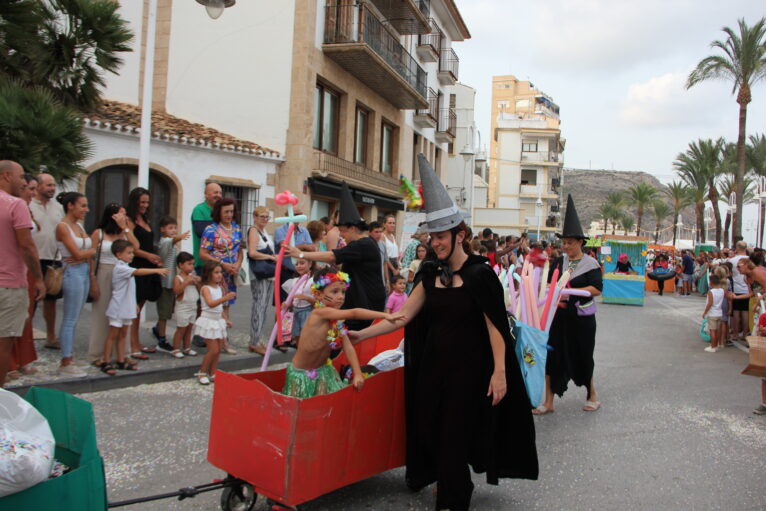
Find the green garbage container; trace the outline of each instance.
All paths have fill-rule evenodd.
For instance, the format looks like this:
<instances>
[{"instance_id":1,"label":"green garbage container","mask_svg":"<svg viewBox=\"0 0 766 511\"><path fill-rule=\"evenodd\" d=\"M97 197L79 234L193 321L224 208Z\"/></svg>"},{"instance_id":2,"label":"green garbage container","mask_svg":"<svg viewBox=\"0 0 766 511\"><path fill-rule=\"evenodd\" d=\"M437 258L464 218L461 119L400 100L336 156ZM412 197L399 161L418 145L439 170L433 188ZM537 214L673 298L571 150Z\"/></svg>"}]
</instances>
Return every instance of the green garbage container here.
<instances>
[{"instance_id":1,"label":"green garbage container","mask_svg":"<svg viewBox=\"0 0 766 511\"><path fill-rule=\"evenodd\" d=\"M97 449L94 415L91 404L64 392L43 388L32 387L24 397L48 420L56 442L55 458L70 467L71 471L62 476L48 480L25 490L0 499L0 511L42 510L81 511L103 511L107 510L106 488L103 461Z\"/></svg>"}]
</instances>

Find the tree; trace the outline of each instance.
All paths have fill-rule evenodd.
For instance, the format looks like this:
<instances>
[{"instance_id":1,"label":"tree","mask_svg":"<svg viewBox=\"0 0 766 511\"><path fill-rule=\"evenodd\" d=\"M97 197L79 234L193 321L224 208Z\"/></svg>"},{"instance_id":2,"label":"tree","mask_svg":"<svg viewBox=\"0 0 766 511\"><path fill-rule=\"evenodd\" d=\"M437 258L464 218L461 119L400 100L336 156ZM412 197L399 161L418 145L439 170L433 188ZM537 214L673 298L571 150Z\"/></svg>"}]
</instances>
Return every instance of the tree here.
<instances>
[{"instance_id":1,"label":"tree","mask_svg":"<svg viewBox=\"0 0 766 511\"><path fill-rule=\"evenodd\" d=\"M688 89L701 82L711 80L724 80L732 83L732 94L737 93L736 101L739 105L739 121L737 145L736 200L737 211L741 212L744 202L745 150L747 106L752 100L751 88L755 83L766 78L766 18L762 18L750 28L743 18L738 20L739 34L727 26L722 29L727 36L725 41L716 40L711 43L711 48L719 50L724 54L709 55L701 60L687 78L686 87ZM742 236L742 214L735 217L733 232L735 236Z\"/></svg>"},{"instance_id":2,"label":"tree","mask_svg":"<svg viewBox=\"0 0 766 511\"><path fill-rule=\"evenodd\" d=\"M750 135L746 153L748 165L757 176L762 177L766 177L766 135ZM757 234L758 238L755 246L759 246L763 243L765 213L764 204L760 204L759 220L760 229Z\"/></svg>"},{"instance_id":3,"label":"tree","mask_svg":"<svg viewBox=\"0 0 766 511\"><path fill-rule=\"evenodd\" d=\"M0 143L3 158L14 160L21 164L27 172L38 173L43 165L47 166L47 171L60 181L82 172L81 162L91 154L91 143L84 134L79 116L75 111L56 102L50 92L41 88L27 88L6 80L0 80Z\"/></svg>"},{"instance_id":4,"label":"tree","mask_svg":"<svg viewBox=\"0 0 766 511\"><path fill-rule=\"evenodd\" d=\"M652 205L653 207L653 211L656 221L654 240L655 244L658 244L659 234L660 228L663 221L670 215L671 211L670 206L662 200L655 200Z\"/></svg>"},{"instance_id":5,"label":"tree","mask_svg":"<svg viewBox=\"0 0 766 511\"><path fill-rule=\"evenodd\" d=\"M641 225L645 207L653 202L658 193L657 189L650 185L645 183L637 183L627 190L629 201L636 205L637 209L636 236L640 235Z\"/></svg>"},{"instance_id":6,"label":"tree","mask_svg":"<svg viewBox=\"0 0 766 511\"><path fill-rule=\"evenodd\" d=\"M736 190L736 181L733 174L725 176L721 181L719 186L721 196L728 196ZM754 202L756 199L755 191L753 185L753 179L749 176L745 176L744 183L744 193L743 202L746 204ZM724 227L724 243L734 247L734 244L729 237L729 232L732 221L737 217L736 211L733 215L731 210L727 205L727 212Z\"/></svg>"},{"instance_id":7,"label":"tree","mask_svg":"<svg viewBox=\"0 0 766 511\"><path fill-rule=\"evenodd\" d=\"M131 51L129 44L133 37L126 20L121 18L118 11L120 3L109 0L49 0L45 2L25 0L4 0L0 13L0 74L16 80L26 87L41 87L51 91L54 97L64 104L85 111L93 109L100 99L101 90L105 85L104 75L108 72L116 73L122 63L121 53Z\"/></svg>"},{"instance_id":8,"label":"tree","mask_svg":"<svg viewBox=\"0 0 766 511\"><path fill-rule=\"evenodd\" d=\"M629 231L634 227L635 220L632 214L626 211L620 218L620 222L624 231L624 235L628 235Z\"/></svg>"},{"instance_id":9,"label":"tree","mask_svg":"<svg viewBox=\"0 0 766 511\"><path fill-rule=\"evenodd\" d=\"M674 181L663 190L670 200L674 215L673 245L675 246L677 240L678 222L679 216L683 210L692 203L688 190L688 186L679 181Z\"/></svg>"},{"instance_id":10,"label":"tree","mask_svg":"<svg viewBox=\"0 0 766 511\"><path fill-rule=\"evenodd\" d=\"M606 201L599 206L598 213L599 218L604 221L604 226L603 230L605 234L606 233L608 226L609 219L612 218L613 212L610 205Z\"/></svg>"},{"instance_id":11,"label":"tree","mask_svg":"<svg viewBox=\"0 0 766 511\"><path fill-rule=\"evenodd\" d=\"M625 199L624 195L620 192L610 192L607 196L606 201L612 211L610 217L612 221L612 233L614 236L616 228L616 224L619 223L619 218L623 207L625 203Z\"/></svg>"},{"instance_id":12,"label":"tree","mask_svg":"<svg viewBox=\"0 0 766 511\"><path fill-rule=\"evenodd\" d=\"M708 198L712 203L716 229L716 244L720 247L722 230L720 212L718 208L719 197L717 189L717 179L725 170L722 160L722 154L725 143L724 139L720 138L715 141L708 139L690 143L686 152L678 155L677 160L682 163L683 173L692 171L701 173L700 179L706 180L708 191Z\"/></svg>"},{"instance_id":13,"label":"tree","mask_svg":"<svg viewBox=\"0 0 766 511\"><path fill-rule=\"evenodd\" d=\"M704 205L707 198L707 177L703 169L701 169L697 160L682 159L683 153L681 153L673 164L677 173L681 179L688 187L688 192L695 207L695 214L697 234L696 239L702 243L705 243L704 220Z\"/></svg>"}]
</instances>

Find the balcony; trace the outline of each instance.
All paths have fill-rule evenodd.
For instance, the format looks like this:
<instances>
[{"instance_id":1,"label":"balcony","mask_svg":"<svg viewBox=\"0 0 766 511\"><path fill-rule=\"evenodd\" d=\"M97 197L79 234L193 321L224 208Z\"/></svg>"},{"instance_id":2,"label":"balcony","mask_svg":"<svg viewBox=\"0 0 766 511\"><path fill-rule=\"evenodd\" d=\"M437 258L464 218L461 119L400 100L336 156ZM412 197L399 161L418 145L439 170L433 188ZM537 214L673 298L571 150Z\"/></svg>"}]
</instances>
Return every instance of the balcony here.
<instances>
[{"instance_id":1,"label":"balcony","mask_svg":"<svg viewBox=\"0 0 766 511\"><path fill-rule=\"evenodd\" d=\"M443 108L439 110L438 126L435 135L436 141L440 143L450 143L454 141L456 130L456 114L454 110L450 108Z\"/></svg>"},{"instance_id":2,"label":"balcony","mask_svg":"<svg viewBox=\"0 0 766 511\"><path fill-rule=\"evenodd\" d=\"M432 18L429 18L430 32L427 34L418 35L418 45L416 49L417 54L421 61L429 63L438 61L443 38L443 34L436 23Z\"/></svg>"},{"instance_id":3,"label":"balcony","mask_svg":"<svg viewBox=\"0 0 766 511\"><path fill-rule=\"evenodd\" d=\"M536 152L522 152L521 161L526 162L555 163L559 161L559 155L554 151L540 151Z\"/></svg>"},{"instance_id":4,"label":"balcony","mask_svg":"<svg viewBox=\"0 0 766 511\"><path fill-rule=\"evenodd\" d=\"M429 32L430 0L371 0L386 21L401 34L423 34Z\"/></svg>"},{"instance_id":5,"label":"balcony","mask_svg":"<svg viewBox=\"0 0 766 511\"><path fill-rule=\"evenodd\" d=\"M420 109L429 107L426 97L426 73L403 47L398 40L366 6L343 3L334 3L326 7L324 42L322 49L325 54L351 74L398 109Z\"/></svg>"},{"instance_id":6,"label":"balcony","mask_svg":"<svg viewBox=\"0 0 766 511\"><path fill-rule=\"evenodd\" d=\"M457 82L458 78L459 59L453 49L449 48L442 48L440 52L438 77L440 84L447 86L453 85Z\"/></svg>"},{"instance_id":7,"label":"balcony","mask_svg":"<svg viewBox=\"0 0 766 511\"><path fill-rule=\"evenodd\" d=\"M336 181L347 181L349 185L378 191L389 194L393 193L398 194L399 182L396 177L373 170L364 166L321 151L315 151L315 158L314 173L323 177L329 177Z\"/></svg>"},{"instance_id":8,"label":"balcony","mask_svg":"<svg viewBox=\"0 0 766 511\"><path fill-rule=\"evenodd\" d=\"M433 89L429 88L428 91L428 101L429 107L426 109L420 109L416 111L413 121L415 125L421 128L436 128L438 124L439 106L439 98L437 93Z\"/></svg>"}]
</instances>

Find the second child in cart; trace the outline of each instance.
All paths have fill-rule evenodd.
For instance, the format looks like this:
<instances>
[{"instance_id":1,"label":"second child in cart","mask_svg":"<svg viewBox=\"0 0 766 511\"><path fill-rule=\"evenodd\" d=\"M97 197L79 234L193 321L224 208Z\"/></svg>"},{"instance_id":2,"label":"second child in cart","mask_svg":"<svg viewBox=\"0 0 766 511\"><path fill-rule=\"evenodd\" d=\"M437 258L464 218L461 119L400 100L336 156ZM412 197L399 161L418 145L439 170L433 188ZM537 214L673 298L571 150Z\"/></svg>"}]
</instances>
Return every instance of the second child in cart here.
<instances>
[{"instance_id":1,"label":"second child in cart","mask_svg":"<svg viewBox=\"0 0 766 511\"><path fill-rule=\"evenodd\" d=\"M364 379L356 353L347 335L347 329L344 324L345 319L366 320L384 319L392 322L405 317L402 313L390 314L358 308L350 309L341 309L350 280L348 275L328 266L315 272L312 292L316 301L315 306L304 325L297 351L287 370L285 386L282 393L291 397L304 398L333 393L349 385L341 378L329 359L330 351L342 348L353 372L352 384L358 391L363 387Z\"/></svg>"},{"instance_id":2,"label":"second child in cart","mask_svg":"<svg viewBox=\"0 0 766 511\"><path fill-rule=\"evenodd\" d=\"M236 298L236 292L229 292L224 294L222 285L223 277L221 262L208 260L203 264L201 279L201 314L194 323L193 334L203 338L207 348L207 352L204 357L199 372L194 374L200 384L207 385L214 381L218 361L228 327L232 326L229 320L223 318L223 305Z\"/></svg>"}]
</instances>

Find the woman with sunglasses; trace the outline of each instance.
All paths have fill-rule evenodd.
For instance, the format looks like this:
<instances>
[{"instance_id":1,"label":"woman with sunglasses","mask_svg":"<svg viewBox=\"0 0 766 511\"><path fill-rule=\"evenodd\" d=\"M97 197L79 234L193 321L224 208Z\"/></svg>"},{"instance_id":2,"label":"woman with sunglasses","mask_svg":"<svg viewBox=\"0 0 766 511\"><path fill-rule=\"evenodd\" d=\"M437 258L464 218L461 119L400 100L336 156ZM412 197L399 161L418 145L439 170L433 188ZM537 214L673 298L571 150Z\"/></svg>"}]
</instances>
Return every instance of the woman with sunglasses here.
<instances>
[{"instance_id":1,"label":"woman with sunglasses","mask_svg":"<svg viewBox=\"0 0 766 511\"><path fill-rule=\"evenodd\" d=\"M266 231L266 227L270 219L269 210L263 206L254 208L253 215L254 225L248 230L247 250L251 271L251 278L250 283L252 299L249 351L264 355L267 349L261 339L261 335L265 321L268 307L273 304L274 276L273 269L270 276L266 276L262 271L258 276L255 271L258 266L255 261L266 261L276 263L274 241Z\"/></svg>"}]
</instances>

